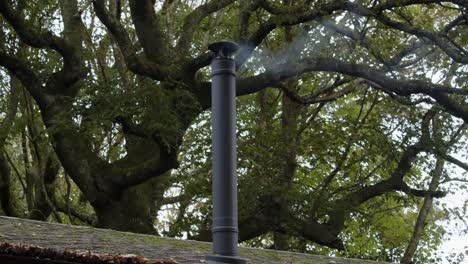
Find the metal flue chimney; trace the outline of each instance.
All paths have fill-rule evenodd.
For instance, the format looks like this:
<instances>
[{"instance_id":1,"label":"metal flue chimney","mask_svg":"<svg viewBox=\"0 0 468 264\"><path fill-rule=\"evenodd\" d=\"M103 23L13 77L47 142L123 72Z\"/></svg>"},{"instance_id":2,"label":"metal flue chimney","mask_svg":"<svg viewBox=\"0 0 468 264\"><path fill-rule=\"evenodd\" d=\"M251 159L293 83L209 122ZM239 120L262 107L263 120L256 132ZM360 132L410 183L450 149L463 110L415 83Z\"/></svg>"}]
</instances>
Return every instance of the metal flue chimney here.
<instances>
[{"instance_id":1,"label":"metal flue chimney","mask_svg":"<svg viewBox=\"0 0 468 264\"><path fill-rule=\"evenodd\" d=\"M216 54L211 63L212 89L211 93L212 99L212 159L213 165L212 186L213 194L212 198L213 202L213 222L212 227L213 249L213 255L207 256L207 261L212 264L223 263L247 263L246 259L238 257L238 250L237 182L236 167L237 160L236 149L236 64L232 57L238 48L237 44L230 42L225 41L213 43L209 45L209 49Z\"/></svg>"}]
</instances>

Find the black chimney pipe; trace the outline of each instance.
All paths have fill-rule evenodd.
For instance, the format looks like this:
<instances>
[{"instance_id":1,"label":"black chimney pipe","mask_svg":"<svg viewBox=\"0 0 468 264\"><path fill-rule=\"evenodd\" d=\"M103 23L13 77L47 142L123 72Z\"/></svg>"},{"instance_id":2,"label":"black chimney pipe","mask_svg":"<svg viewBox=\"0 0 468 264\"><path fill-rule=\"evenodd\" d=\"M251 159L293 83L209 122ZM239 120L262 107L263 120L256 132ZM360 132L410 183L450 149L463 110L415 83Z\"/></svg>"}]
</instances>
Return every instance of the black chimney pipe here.
<instances>
[{"instance_id":1,"label":"black chimney pipe","mask_svg":"<svg viewBox=\"0 0 468 264\"><path fill-rule=\"evenodd\" d=\"M225 263L247 263L246 259L238 257L238 250L237 182L236 167L237 162L236 147L236 64L232 57L238 49L238 45L231 42L223 41L210 44L208 48L215 53L215 57L211 63L212 89L211 93L212 99L212 150L213 174L212 178L213 220L212 228L213 248L213 255L207 256L207 260L209 264Z\"/></svg>"}]
</instances>

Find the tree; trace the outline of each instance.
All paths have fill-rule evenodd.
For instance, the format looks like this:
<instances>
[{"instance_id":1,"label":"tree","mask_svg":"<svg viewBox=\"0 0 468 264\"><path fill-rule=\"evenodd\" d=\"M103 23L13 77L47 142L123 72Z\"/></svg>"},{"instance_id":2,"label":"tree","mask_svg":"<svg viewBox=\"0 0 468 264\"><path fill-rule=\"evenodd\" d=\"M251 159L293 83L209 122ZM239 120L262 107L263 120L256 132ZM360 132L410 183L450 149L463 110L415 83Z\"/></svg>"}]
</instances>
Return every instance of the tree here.
<instances>
[{"instance_id":1,"label":"tree","mask_svg":"<svg viewBox=\"0 0 468 264\"><path fill-rule=\"evenodd\" d=\"M442 196L441 192L416 189L404 180L414 167L421 152L441 154L431 148L431 137L427 131L433 112L427 112L427 105L434 106L450 119L466 122L468 118L466 80L466 16L466 1L319 1L248 1L216 0L193 3L181 1L93 1L61 0L48 3L29 1L0 1L0 15L3 30L0 52L0 65L19 81L36 103L51 144L64 169L95 210L98 226L154 234L153 219L163 204L170 202L163 194L176 180L170 177L170 171L178 166L178 153L187 130L210 106L210 83L206 68L213 55L206 50L207 42L227 38L242 44L236 60L239 70L237 96L258 93L258 134L278 139L273 149L283 149L271 171L275 177L265 179L276 193L270 190L257 196L247 195L252 190L239 188L248 207L241 220L241 239L245 241L274 231L275 248L283 248L294 236L342 250L343 246L340 234L358 208L387 194L401 191L413 196ZM368 178L358 179L359 158L352 156L358 143L369 136L368 144L379 144L394 156L379 177L373 177L369 166ZM316 153L308 147L325 142L310 141L311 125L330 134L323 141L331 140L345 126L347 135L329 151L335 160L326 160L327 151ZM303 165L298 168L297 160L304 156L313 157L325 177L320 183L311 183ZM401 146L388 137L393 121L407 126ZM372 164L388 161L378 147L364 147L358 150L373 156ZM314 121L317 115L331 113L334 107L339 110L332 119L337 125ZM276 120L275 113L281 113L281 129L269 136L272 120ZM458 76L446 84L437 83L436 77L447 75L449 70ZM297 180L314 187L296 197ZM343 172L351 173L343 187L352 189L343 191L336 180ZM281 103L271 103L271 97L280 91ZM210 239L202 227L196 238ZM398 116L397 121L385 117L385 110ZM320 199L336 192L328 204ZM278 199L277 193L284 190L292 193ZM184 202L194 196L189 192L181 197ZM240 184L251 184L250 179L243 177ZM299 201L310 201L312 206L300 205ZM14 53L23 46L26 54ZM290 205L298 206L302 210L289 210ZM350 119L340 121L340 114ZM404 113L394 113L403 107Z\"/></svg>"}]
</instances>

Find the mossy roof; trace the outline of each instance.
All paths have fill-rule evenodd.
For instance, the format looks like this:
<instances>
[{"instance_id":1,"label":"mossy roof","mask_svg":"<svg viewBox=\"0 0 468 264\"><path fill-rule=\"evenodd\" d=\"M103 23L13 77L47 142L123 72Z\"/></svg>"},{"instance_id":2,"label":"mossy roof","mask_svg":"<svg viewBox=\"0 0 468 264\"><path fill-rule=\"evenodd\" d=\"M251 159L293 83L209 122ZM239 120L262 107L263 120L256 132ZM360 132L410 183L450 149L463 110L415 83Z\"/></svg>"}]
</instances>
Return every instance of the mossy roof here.
<instances>
[{"instance_id":1,"label":"mossy roof","mask_svg":"<svg viewBox=\"0 0 468 264\"><path fill-rule=\"evenodd\" d=\"M205 263L205 256L211 253L211 243L183 240L146 235L80 226L73 226L0 216L0 242L29 244L57 250L63 250L88 251L101 254L133 254L153 260L159 259L172 259L180 263ZM249 259L249 263L259 263L330 264L378 264L379 262L356 259L347 259L271 250L265 250L249 248L240 248L240 255Z\"/></svg>"}]
</instances>

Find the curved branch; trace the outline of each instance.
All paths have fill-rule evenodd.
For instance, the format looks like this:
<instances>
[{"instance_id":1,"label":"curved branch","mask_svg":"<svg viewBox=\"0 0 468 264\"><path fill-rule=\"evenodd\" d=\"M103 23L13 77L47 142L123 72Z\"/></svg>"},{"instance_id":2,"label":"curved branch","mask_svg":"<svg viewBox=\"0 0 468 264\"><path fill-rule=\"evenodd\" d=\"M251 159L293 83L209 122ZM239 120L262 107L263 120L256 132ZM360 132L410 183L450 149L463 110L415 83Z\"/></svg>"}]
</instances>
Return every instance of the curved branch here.
<instances>
[{"instance_id":1,"label":"curved branch","mask_svg":"<svg viewBox=\"0 0 468 264\"><path fill-rule=\"evenodd\" d=\"M468 64L468 55L464 55L455 47L454 47L441 36L440 37L437 33L433 33L422 30L415 27L394 21L383 15L378 15L374 17L384 24L391 27L422 38L426 38L430 40L442 50L450 57L455 61L464 64Z\"/></svg>"},{"instance_id":2,"label":"curved branch","mask_svg":"<svg viewBox=\"0 0 468 264\"><path fill-rule=\"evenodd\" d=\"M210 65L210 64L212 60L215 56L213 52L209 51L205 53L204 53L197 57L191 60L187 63L187 66L188 70L192 72L196 72L197 70L207 66Z\"/></svg>"},{"instance_id":3,"label":"curved branch","mask_svg":"<svg viewBox=\"0 0 468 264\"><path fill-rule=\"evenodd\" d=\"M324 88L326 89L322 89L316 93L304 96L301 96L293 91L289 90L288 88L283 85L279 85L280 88L284 93L287 97L296 102L304 105L308 105L316 103L334 101L341 97L342 97L354 91L356 87L352 86L349 86L341 90L334 93L329 92L325 95L319 96L325 92L333 90L335 88L340 86L345 83L349 83L349 80L342 80L329 87Z\"/></svg>"},{"instance_id":4,"label":"curved branch","mask_svg":"<svg viewBox=\"0 0 468 264\"><path fill-rule=\"evenodd\" d=\"M408 5L424 4L439 3L442 1L438 0L386 0L386 1L377 5L373 8L373 10L379 12L397 7L410 6ZM466 1L462 0L454 0L450 1L443 1L446 2L451 2L461 6L466 5Z\"/></svg>"},{"instance_id":5,"label":"curved branch","mask_svg":"<svg viewBox=\"0 0 468 264\"><path fill-rule=\"evenodd\" d=\"M113 36L124 57L127 67L134 73L149 77L158 80L165 80L169 75L168 71L159 65L149 60L144 56L140 54L137 54L137 50L130 39L126 30L116 17L115 17L106 9L104 1L93 0L93 5L97 16Z\"/></svg>"},{"instance_id":6,"label":"curved branch","mask_svg":"<svg viewBox=\"0 0 468 264\"><path fill-rule=\"evenodd\" d=\"M308 4L300 5L293 6L281 5L277 3L271 2L267 0L259 0L259 5L268 12L275 15L289 15L301 13L306 12L304 11L308 9Z\"/></svg>"},{"instance_id":7,"label":"curved branch","mask_svg":"<svg viewBox=\"0 0 468 264\"><path fill-rule=\"evenodd\" d=\"M392 57L388 59L384 59L380 52L374 48L369 39L366 38L364 34L351 30L351 29L337 24L328 19L320 18L316 20L323 26L328 29L338 33L352 40L357 44L368 50L377 60L390 70L394 69L398 67L407 67L414 64L427 55L428 51L427 50L421 50L422 48L426 48L431 41L422 41L420 40L404 48ZM418 50L421 54L415 59L402 65L399 65L403 58L412 53L418 54Z\"/></svg>"},{"instance_id":8,"label":"curved branch","mask_svg":"<svg viewBox=\"0 0 468 264\"><path fill-rule=\"evenodd\" d=\"M291 231L299 236L322 245L340 250L345 250L344 245L342 240L338 236L340 229L328 224L321 224L316 221L310 220L301 220L292 218L290 221L291 222L288 226L288 230L286 231Z\"/></svg>"},{"instance_id":9,"label":"curved branch","mask_svg":"<svg viewBox=\"0 0 468 264\"><path fill-rule=\"evenodd\" d=\"M153 1L149 0L129 0L132 20L133 21L138 39L142 46L145 54L153 63L164 64L167 62L163 59L168 57L168 46L154 10Z\"/></svg>"},{"instance_id":10,"label":"curved branch","mask_svg":"<svg viewBox=\"0 0 468 264\"><path fill-rule=\"evenodd\" d=\"M451 58L455 61L464 64L468 64L468 55L464 55L455 47L450 42L445 39L441 33L431 32L426 31L413 26L392 20L381 12L377 10L367 8L358 4L354 4L348 3L344 9L350 12L360 15L368 17L372 17L383 24L391 28L396 29L415 36L432 41L436 45L443 51Z\"/></svg>"},{"instance_id":11,"label":"curved branch","mask_svg":"<svg viewBox=\"0 0 468 264\"><path fill-rule=\"evenodd\" d=\"M162 175L166 172L174 168L178 168L177 156L174 151L171 153L161 153L161 155L153 158L150 158L142 162L137 163L130 167L125 167L113 166L111 169L112 174L104 176L106 182L110 182L114 186L116 186L118 190L122 190L142 183L154 177Z\"/></svg>"},{"instance_id":12,"label":"curved branch","mask_svg":"<svg viewBox=\"0 0 468 264\"><path fill-rule=\"evenodd\" d=\"M59 211L65 213L63 214L68 214L78 219L82 222L87 224L91 226L94 226L97 222L96 216L94 215L89 215L83 212L79 209L75 207L71 207L67 206L66 202L65 202L60 199L58 199L54 196L52 196L51 199L54 205L57 209Z\"/></svg>"},{"instance_id":13,"label":"curved branch","mask_svg":"<svg viewBox=\"0 0 468 264\"><path fill-rule=\"evenodd\" d=\"M194 10L187 16L185 17L181 35L177 44L177 48L176 49L184 54L188 54L191 42L192 42L193 36L199 24L204 18L213 13L233 3L236 0L211 0L210 2L199 6Z\"/></svg>"},{"instance_id":14,"label":"curved branch","mask_svg":"<svg viewBox=\"0 0 468 264\"><path fill-rule=\"evenodd\" d=\"M431 111L428 111L421 122L421 136L418 142L406 148L403 152L399 160L398 165L392 172L390 177L375 184L364 187L351 193L335 202L333 209L330 213L330 224L339 230L343 228L347 215L355 208L361 204L371 199L394 190L403 190L407 186L404 181L404 178L411 169L414 161L421 152L429 149L430 141L427 134L429 129L429 124L435 113ZM418 190L412 190L408 187L407 191L418 193Z\"/></svg>"},{"instance_id":15,"label":"curved branch","mask_svg":"<svg viewBox=\"0 0 468 264\"><path fill-rule=\"evenodd\" d=\"M416 159L417 155L423 150L422 144L419 142L405 149L399 161L398 167L394 170L389 178L372 185L364 187L335 202L334 210L330 214L330 224L340 230L343 226L347 215L352 209L373 198L392 191L401 189L404 177L410 170L412 166L412 162Z\"/></svg>"},{"instance_id":16,"label":"curved branch","mask_svg":"<svg viewBox=\"0 0 468 264\"><path fill-rule=\"evenodd\" d=\"M264 234L270 231L270 224L271 220L270 220L261 212L253 215L245 219L241 219L239 222L239 242L246 241Z\"/></svg>"},{"instance_id":17,"label":"curved branch","mask_svg":"<svg viewBox=\"0 0 468 264\"><path fill-rule=\"evenodd\" d=\"M40 84L44 82L37 76L33 70L28 67L26 62L14 56L8 55L5 51L0 48L0 65L7 69L10 73L20 80L22 83L35 98L41 98Z\"/></svg>"},{"instance_id":18,"label":"curved branch","mask_svg":"<svg viewBox=\"0 0 468 264\"><path fill-rule=\"evenodd\" d=\"M252 15L259 7L258 0L250 1L252 0L242 0L244 1L240 1L240 12L239 16L238 35L237 37L240 44L244 45L246 41L246 38L248 38L249 30L249 25L250 19Z\"/></svg>"},{"instance_id":19,"label":"curved branch","mask_svg":"<svg viewBox=\"0 0 468 264\"><path fill-rule=\"evenodd\" d=\"M136 49L132 43L128 34L123 26L116 17L115 17L106 9L105 5L105 1L101 1L93 0L93 5L95 12L97 16L110 32L113 36L119 47L125 57L136 57Z\"/></svg>"},{"instance_id":20,"label":"curved branch","mask_svg":"<svg viewBox=\"0 0 468 264\"><path fill-rule=\"evenodd\" d=\"M296 76L306 72L319 71L336 72L369 80L373 86L379 86L398 95L407 96L420 93L428 95L433 98L448 111L468 123L468 106L456 102L447 95L450 94L455 94L464 96L468 96L468 90L464 89L459 89L444 85L435 84L420 80L395 79L388 77L385 73L363 65L343 62L332 58L327 58L321 57L319 58L307 58L299 60L292 64L282 64L275 66L275 68L258 75L239 80L237 87L237 95L244 95L254 93L268 87L276 86L282 81L288 78Z\"/></svg>"},{"instance_id":21,"label":"curved branch","mask_svg":"<svg viewBox=\"0 0 468 264\"><path fill-rule=\"evenodd\" d=\"M282 26L289 26L299 24L332 14L335 11L342 10L347 1L341 0L337 1L332 1L319 4L307 11L298 13L277 15L272 17L258 28L258 30L252 34L243 47L241 47L236 58L236 63L238 68L242 66L249 58L256 47L261 44L270 32L276 28Z\"/></svg>"},{"instance_id":22,"label":"curved branch","mask_svg":"<svg viewBox=\"0 0 468 264\"><path fill-rule=\"evenodd\" d=\"M443 151L433 151L434 154L451 163L463 169L468 172L468 164L450 155L443 153Z\"/></svg>"},{"instance_id":23,"label":"curved branch","mask_svg":"<svg viewBox=\"0 0 468 264\"><path fill-rule=\"evenodd\" d=\"M397 190L399 190L405 192L406 194L418 197L424 197L429 196L435 198L440 198L445 197L447 193L443 191L422 190L420 190L409 187L406 183L402 183Z\"/></svg>"},{"instance_id":24,"label":"curved branch","mask_svg":"<svg viewBox=\"0 0 468 264\"><path fill-rule=\"evenodd\" d=\"M59 52L63 59L64 65L62 69L54 73L48 81L49 88L59 90L64 89L71 92L73 84L86 75L87 71L85 70L79 55L79 49L81 49L81 36L82 24L80 16L77 13L77 6L75 1L65 1L61 2L61 11L64 24L64 33L65 39L57 36L50 32L42 32L38 29L33 27L24 18L22 13L14 9L5 1L0 1L0 12L13 28L23 42L32 47L39 48L49 48ZM40 99L33 93L32 93L36 100Z\"/></svg>"},{"instance_id":25,"label":"curved branch","mask_svg":"<svg viewBox=\"0 0 468 264\"><path fill-rule=\"evenodd\" d=\"M14 29L23 42L32 47L39 48L50 48L60 53L64 58L69 57L70 46L61 38L55 35L51 31L45 32L40 32L39 30L32 27L27 22L22 14L16 10L11 7L7 0L3 1L0 1L0 13L8 22Z\"/></svg>"}]
</instances>

